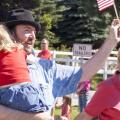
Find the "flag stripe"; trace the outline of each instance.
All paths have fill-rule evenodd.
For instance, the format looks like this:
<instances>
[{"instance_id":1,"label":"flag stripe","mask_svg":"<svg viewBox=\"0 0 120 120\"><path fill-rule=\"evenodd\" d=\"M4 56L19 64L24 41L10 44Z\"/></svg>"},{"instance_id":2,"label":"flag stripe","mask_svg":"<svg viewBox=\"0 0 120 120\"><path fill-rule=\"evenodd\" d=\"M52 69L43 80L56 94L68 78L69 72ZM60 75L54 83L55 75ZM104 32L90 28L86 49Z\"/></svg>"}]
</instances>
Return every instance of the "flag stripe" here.
<instances>
[{"instance_id":1,"label":"flag stripe","mask_svg":"<svg viewBox=\"0 0 120 120\"><path fill-rule=\"evenodd\" d=\"M113 5L113 3L109 4L103 5L99 8L100 12L101 10L109 7Z\"/></svg>"},{"instance_id":2,"label":"flag stripe","mask_svg":"<svg viewBox=\"0 0 120 120\"><path fill-rule=\"evenodd\" d=\"M107 1L109 2L99 2L98 5L100 5L100 6L104 4L109 4L114 2L110 1Z\"/></svg>"},{"instance_id":3,"label":"flag stripe","mask_svg":"<svg viewBox=\"0 0 120 120\"><path fill-rule=\"evenodd\" d=\"M110 2L98 3L98 5L102 7L102 5L111 4L113 4L113 2L109 1Z\"/></svg>"},{"instance_id":4,"label":"flag stripe","mask_svg":"<svg viewBox=\"0 0 120 120\"><path fill-rule=\"evenodd\" d=\"M113 5L114 4L114 0L97 0L99 11L101 11Z\"/></svg>"}]
</instances>

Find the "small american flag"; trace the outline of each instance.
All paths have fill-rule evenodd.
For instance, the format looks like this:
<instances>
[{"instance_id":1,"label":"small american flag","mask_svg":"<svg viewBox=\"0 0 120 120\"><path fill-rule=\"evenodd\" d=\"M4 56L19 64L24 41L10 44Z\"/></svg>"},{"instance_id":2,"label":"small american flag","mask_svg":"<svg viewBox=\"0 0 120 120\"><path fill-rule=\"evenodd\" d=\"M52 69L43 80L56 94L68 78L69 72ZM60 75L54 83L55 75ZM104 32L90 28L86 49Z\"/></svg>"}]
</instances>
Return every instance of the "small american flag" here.
<instances>
[{"instance_id":1,"label":"small american flag","mask_svg":"<svg viewBox=\"0 0 120 120\"><path fill-rule=\"evenodd\" d=\"M97 0L99 11L101 11L113 5L114 4L114 0Z\"/></svg>"}]
</instances>

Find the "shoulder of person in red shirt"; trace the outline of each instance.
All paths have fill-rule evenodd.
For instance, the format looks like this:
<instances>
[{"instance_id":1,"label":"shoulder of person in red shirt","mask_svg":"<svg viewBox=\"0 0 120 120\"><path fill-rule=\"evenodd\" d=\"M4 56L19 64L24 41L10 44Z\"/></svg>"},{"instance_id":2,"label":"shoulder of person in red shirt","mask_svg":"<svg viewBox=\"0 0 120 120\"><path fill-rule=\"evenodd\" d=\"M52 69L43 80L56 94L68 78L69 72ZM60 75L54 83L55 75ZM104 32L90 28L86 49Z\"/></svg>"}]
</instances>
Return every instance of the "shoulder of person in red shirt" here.
<instances>
[{"instance_id":1,"label":"shoulder of person in red shirt","mask_svg":"<svg viewBox=\"0 0 120 120\"><path fill-rule=\"evenodd\" d=\"M107 112L108 115L109 113L110 117L112 112L112 116L115 116L115 113L117 113L119 109L120 112L120 105L118 105L118 104L120 100L119 94L120 90L119 87L120 89L120 81L118 75L114 75L111 77L106 80L105 80L98 85L98 88L96 92L89 103L88 104L86 108L85 109L85 113L86 111L89 115L93 116L97 116L103 113L106 113L107 110L108 114ZM117 104L117 108L115 110L114 108ZM118 110L117 111L117 112L114 111Z\"/></svg>"}]
</instances>

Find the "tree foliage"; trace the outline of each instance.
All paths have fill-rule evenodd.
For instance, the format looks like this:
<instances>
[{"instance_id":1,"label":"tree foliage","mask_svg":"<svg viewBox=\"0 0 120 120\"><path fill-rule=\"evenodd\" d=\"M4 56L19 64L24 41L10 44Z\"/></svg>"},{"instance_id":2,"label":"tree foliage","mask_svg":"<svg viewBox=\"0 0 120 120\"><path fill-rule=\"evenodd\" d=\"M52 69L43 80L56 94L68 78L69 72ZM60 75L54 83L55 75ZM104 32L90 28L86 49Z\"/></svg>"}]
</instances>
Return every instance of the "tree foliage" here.
<instances>
[{"instance_id":1,"label":"tree foliage","mask_svg":"<svg viewBox=\"0 0 120 120\"><path fill-rule=\"evenodd\" d=\"M62 19L59 20L56 25L54 29L54 31L59 37L62 45L63 43L64 45L65 41L69 41L67 43L68 47L69 45L72 46L72 44L77 42L82 43L89 43L93 44L93 48L95 49L101 46L106 37L108 29L107 29L110 24L112 20L115 15L110 10L110 8L108 8L106 12L101 13L98 11L98 7L96 1L96 0L85 1L81 0L62 0L57 2L58 6L63 6L63 4L66 8L62 11L61 10Z\"/></svg>"},{"instance_id":2,"label":"tree foliage","mask_svg":"<svg viewBox=\"0 0 120 120\"><path fill-rule=\"evenodd\" d=\"M61 41L61 44L63 44L67 41L68 41L67 44L68 48L70 45L72 48L73 43L78 43L82 42L81 43L89 41L91 41L91 36L92 38L90 27L90 20L88 16L83 7L78 5L79 4L74 2L76 1L69 1L67 4L67 1L64 1L64 5L67 7L66 10L65 10L61 12L62 16L63 16L61 20L57 22L56 27L55 25L54 31L59 37Z\"/></svg>"},{"instance_id":3,"label":"tree foliage","mask_svg":"<svg viewBox=\"0 0 120 120\"><path fill-rule=\"evenodd\" d=\"M115 18L115 13L113 8L111 7L107 9L107 10L100 13L98 10L98 6L97 5L96 0L89 0L85 1L81 0L1 0L0 3L0 21L4 21L7 15L6 13L10 10L16 8L23 8L31 10L36 20L36 21L40 23L42 27L40 32L37 37L36 47L39 47L40 40L45 37L49 40L50 44L50 46L54 47L56 49L60 46L61 46L65 45L67 48L72 47L73 43L89 43L93 44L94 48L98 48L103 42L106 37L108 29L108 27L110 24L113 18ZM119 6L120 0L115 0L116 6L119 12Z\"/></svg>"}]
</instances>

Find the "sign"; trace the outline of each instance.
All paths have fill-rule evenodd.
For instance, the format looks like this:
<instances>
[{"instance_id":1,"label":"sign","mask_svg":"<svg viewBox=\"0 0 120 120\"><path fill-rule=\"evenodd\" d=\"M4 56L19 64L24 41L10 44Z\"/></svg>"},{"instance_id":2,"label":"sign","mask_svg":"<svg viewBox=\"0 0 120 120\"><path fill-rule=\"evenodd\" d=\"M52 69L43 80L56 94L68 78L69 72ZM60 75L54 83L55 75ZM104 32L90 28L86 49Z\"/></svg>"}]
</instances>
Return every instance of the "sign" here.
<instances>
[{"instance_id":1,"label":"sign","mask_svg":"<svg viewBox=\"0 0 120 120\"><path fill-rule=\"evenodd\" d=\"M86 57L91 57L92 53L92 45L90 44L74 44L73 47L73 55L77 56Z\"/></svg>"}]
</instances>

